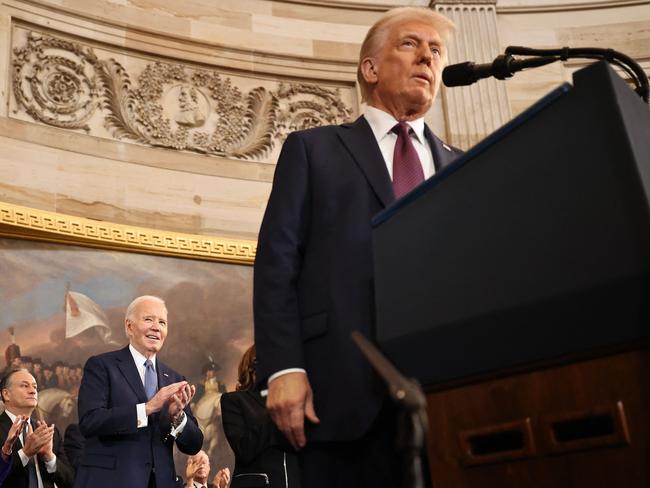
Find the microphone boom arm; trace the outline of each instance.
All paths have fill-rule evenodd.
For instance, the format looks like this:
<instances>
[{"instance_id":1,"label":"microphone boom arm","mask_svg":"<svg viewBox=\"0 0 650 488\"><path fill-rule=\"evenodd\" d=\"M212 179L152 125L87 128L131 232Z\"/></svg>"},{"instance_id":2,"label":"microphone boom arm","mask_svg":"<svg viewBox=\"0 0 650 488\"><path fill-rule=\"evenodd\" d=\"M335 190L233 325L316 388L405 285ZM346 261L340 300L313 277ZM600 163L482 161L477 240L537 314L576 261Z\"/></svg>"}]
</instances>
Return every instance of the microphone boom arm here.
<instances>
[{"instance_id":1,"label":"microphone boom arm","mask_svg":"<svg viewBox=\"0 0 650 488\"><path fill-rule=\"evenodd\" d=\"M572 48L566 47L551 49L537 49L519 46L508 46L504 53L496 57L492 63L486 64L477 64L469 62L461 63L446 67L443 71L443 81L447 87L469 85L480 79L493 76L498 79L502 80L512 77L514 73L529 68L541 66L558 61L565 61L571 58L583 58L605 60L621 68L632 80L636 86L635 91L647 104L650 100L650 83L643 69L635 60L628 56L612 49L594 48ZM530 57L521 59L514 58L515 55Z\"/></svg>"}]
</instances>

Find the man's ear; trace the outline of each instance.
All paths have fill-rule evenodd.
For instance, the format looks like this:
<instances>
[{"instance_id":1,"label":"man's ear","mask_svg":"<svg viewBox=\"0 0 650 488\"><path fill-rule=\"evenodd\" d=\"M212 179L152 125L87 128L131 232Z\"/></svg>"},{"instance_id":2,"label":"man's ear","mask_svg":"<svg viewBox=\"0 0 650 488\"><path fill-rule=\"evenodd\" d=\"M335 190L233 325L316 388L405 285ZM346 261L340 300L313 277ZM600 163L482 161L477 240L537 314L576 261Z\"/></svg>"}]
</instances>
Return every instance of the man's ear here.
<instances>
[{"instance_id":1,"label":"man's ear","mask_svg":"<svg viewBox=\"0 0 650 488\"><path fill-rule=\"evenodd\" d=\"M375 84L378 80L375 62L373 58L368 57L363 59L361 63L361 71L364 79L367 83L371 84Z\"/></svg>"}]
</instances>

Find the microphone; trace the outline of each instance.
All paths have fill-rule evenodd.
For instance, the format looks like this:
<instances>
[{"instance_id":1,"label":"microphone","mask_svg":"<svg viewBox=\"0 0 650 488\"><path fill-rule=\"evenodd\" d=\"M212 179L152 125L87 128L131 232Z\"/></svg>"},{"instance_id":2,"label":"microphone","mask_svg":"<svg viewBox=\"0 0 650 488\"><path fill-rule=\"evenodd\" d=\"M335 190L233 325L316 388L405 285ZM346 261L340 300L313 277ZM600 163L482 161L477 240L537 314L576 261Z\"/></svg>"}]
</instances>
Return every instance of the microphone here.
<instances>
[{"instance_id":1,"label":"microphone","mask_svg":"<svg viewBox=\"0 0 650 488\"><path fill-rule=\"evenodd\" d=\"M443 70L442 79L445 86L450 87L471 85L480 79L492 77L502 80L512 77L514 73L530 67L542 66L559 60L559 57L553 56L547 56L524 59L515 59L511 54L503 54L498 56L492 63L482 64L478 64L471 62L460 63L448 66Z\"/></svg>"},{"instance_id":2,"label":"microphone","mask_svg":"<svg viewBox=\"0 0 650 488\"><path fill-rule=\"evenodd\" d=\"M503 54L497 56L492 63L478 64L471 62L460 63L448 66L443 70L442 79L445 86L452 87L470 85L483 78L494 77L500 80L512 77L514 73L527 68L537 67L558 61L565 61L571 58L580 58L604 60L622 69L636 85L635 91L646 103L650 103L650 82L643 68L632 58L615 50L599 48L573 48L565 47L553 49L536 49L518 46L508 46ZM514 59L513 54L521 56L532 56L524 59Z\"/></svg>"}]
</instances>

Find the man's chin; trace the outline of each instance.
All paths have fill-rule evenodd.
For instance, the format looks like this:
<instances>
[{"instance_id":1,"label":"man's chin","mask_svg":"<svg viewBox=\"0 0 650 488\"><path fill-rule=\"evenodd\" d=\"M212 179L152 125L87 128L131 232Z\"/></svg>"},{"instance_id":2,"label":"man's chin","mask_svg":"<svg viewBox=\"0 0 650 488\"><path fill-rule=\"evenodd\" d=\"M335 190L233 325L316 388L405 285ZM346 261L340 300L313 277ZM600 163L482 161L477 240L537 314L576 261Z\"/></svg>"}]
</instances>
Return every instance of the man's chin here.
<instances>
[{"instance_id":1,"label":"man's chin","mask_svg":"<svg viewBox=\"0 0 650 488\"><path fill-rule=\"evenodd\" d=\"M158 341L156 342L150 342L147 346L147 350L152 353L156 353L161 349L162 345L162 341Z\"/></svg>"},{"instance_id":2,"label":"man's chin","mask_svg":"<svg viewBox=\"0 0 650 488\"><path fill-rule=\"evenodd\" d=\"M417 118L423 116L430 109L433 100L430 95L426 96L422 94L414 94L414 96L410 97L408 107L409 108L408 113Z\"/></svg>"}]
</instances>

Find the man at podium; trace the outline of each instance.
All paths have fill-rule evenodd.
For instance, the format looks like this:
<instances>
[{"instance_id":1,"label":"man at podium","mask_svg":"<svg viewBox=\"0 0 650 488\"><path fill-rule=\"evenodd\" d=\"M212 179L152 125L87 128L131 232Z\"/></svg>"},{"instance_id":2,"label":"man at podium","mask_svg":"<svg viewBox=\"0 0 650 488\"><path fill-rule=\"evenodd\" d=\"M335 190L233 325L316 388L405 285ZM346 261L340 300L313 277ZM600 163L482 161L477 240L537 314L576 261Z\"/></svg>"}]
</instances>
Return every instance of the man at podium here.
<instances>
[{"instance_id":1,"label":"man at podium","mask_svg":"<svg viewBox=\"0 0 650 488\"><path fill-rule=\"evenodd\" d=\"M389 10L370 29L362 45L358 69L358 80L364 101L369 105L364 115L351 123L294 132L287 138L277 164L273 187L260 231L254 278L255 339L258 350L258 379L268 391L267 406L275 423L299 452L303 487L398 487L399 474L394 449L394 421L385 388L349 337L353 329L372 336L373 318L373 276L370 220L373 216L452 161L461 153L441 142L424 123L424 116L436 98L447 59L446 43L455 26L449 19L429 9L407 7Z\"/></svg>"}]
</instances>

